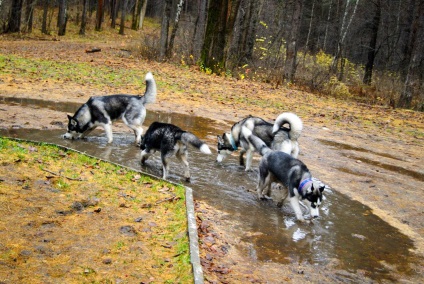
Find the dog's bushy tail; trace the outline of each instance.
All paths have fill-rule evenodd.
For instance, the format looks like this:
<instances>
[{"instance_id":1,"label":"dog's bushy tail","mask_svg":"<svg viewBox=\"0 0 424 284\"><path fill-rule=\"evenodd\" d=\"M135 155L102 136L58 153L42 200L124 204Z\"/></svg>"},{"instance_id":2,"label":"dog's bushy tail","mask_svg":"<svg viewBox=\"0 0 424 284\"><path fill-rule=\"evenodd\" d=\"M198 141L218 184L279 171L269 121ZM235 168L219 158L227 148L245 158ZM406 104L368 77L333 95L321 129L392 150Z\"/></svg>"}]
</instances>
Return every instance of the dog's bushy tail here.
<instances>
[{"instance_id":1,"label":"dog's bushy tail","mask_svg":"<svg viewBox=\"0 0 424 284\"><path fill-rule=\"evenodd\" d=\"M249 128L250 125L246 124L246 125L242 127L242 133L245 138L249 141L260 154L262 156L264 156L267 152L272 151L265 143L265 142L258 137L254 135L250 129Z\"/></svg>"},{"instance_id":2,"label":"dog's bushy tail","mask_svg":"<svg viewBox=\"0 0 424 284\"><path fill-rule=\"evenodd\" d=\"M290 112L285 112L281 114L280 114L275 121L273 128L273 134L275 134L280 128L284 123L288 123L290 126L289 136L291 140L297 140L300 136L303 128L303 124L301 119L295 114Z\"/></svg>"},{"instance_id":3,"label":"dog's bushy tail","mask_svg":"<svg viewBox=\"0 0 424 284\"><path fill-rule=\"evenodd\" d=\"M151 72L148 72L145 77L146 85L146 90L143 97L142 96L143 102L143 104L154 103L156 99L157 91L157 89L155 81L153 76Z\"/></svg>"},{"instance_id":4,"label":"dog's bushy tail","mask_svg":"<svg viewBox=\"0 0 424 284\"><path fill-rule=\"evenodd\" d=\"M181 136L181 140L185 145L189 144L197 148L203 153L207 154L211 154L211 151L207 145L197 137L193 134L189 132L184 132Z\"/></svg>"}]
</instances>

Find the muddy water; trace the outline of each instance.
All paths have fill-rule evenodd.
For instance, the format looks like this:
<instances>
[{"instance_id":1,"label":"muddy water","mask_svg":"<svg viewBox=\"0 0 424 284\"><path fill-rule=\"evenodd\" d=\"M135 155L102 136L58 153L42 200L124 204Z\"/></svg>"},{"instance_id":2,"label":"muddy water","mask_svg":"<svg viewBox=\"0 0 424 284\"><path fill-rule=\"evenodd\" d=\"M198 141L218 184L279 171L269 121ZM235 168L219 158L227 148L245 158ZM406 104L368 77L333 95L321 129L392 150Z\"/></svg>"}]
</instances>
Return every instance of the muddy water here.
<instances>
[{"instance_id":1,"label":"muddy water","mask_svg":"<svg viewBox=\"0 0 424 284\"><path fill-rule=\"evenodd\" d=\"M203 200L228 213L230 218L238 221L239 230L245 233L242 240L252 244L247 252L251 258L263 261L269 261L281 263L305 263L313 265L328 266L354 273L360 271L373 280L392 279L393 272L406 275L412 273L408 265L415 257L410 251L413 247L412 241L372 213L370 209L358 202L350 200L335 189L327 191L320 218L305 224L297 223L289 205L279 209L270 201L258 201L254 193L257 172L246 173L242 167L238 166L238 156L231 157L220 165L215 163L216 151L210 156L200 154L191 148L189 159L192 176L191 184L186 184L193 188L195 198ZM60 138L64 131L52 131L17 129L15 130L1 131L0 135L54 143L76 149L101 158L146 171L155 175L161 176L161 165L158 153L148 160L146 166L140 166L140 151L133 144L134 138L131 132L114 133L114 141L111 146L107 144L103 131L94 131L87 140L70 141ZM206 142L214 148L216 135L228 129L228 125L224 125L208 119L177 114L149 112L145 125L149 125L153 120L177 124L184 129L189 129L200 137L206 137ZM74 112L78 105L64 103L63 108L54 103L45 105L33 100L17 102L21 104L32 104L70 113ZM170 180L183 183L181 166L174 159L170 167ZM339 277L343 281L349 282L353 280L351 274ZM320 141L322 145L333 146L327 141Z\"/></svg>"}]
</instances>

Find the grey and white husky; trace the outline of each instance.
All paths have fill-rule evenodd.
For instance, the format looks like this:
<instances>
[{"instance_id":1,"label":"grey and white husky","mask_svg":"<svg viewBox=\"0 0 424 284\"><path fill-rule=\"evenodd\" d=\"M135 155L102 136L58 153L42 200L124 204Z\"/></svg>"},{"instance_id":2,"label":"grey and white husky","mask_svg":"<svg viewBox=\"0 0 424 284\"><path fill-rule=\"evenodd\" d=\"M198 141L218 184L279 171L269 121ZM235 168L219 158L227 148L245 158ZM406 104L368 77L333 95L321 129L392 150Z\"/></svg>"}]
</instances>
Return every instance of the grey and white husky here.
<instances>
[{"instance_id":1,"label":"grey and white husky","mask_svg":"<svg viewBox=\"0 0 424 284\"><path fill-rule=\"evenodd\" d=\"M322 194L326 186L311 177L312 175L304 163L288 154L280 151L275 151L269 148L266 143L252 133L248 124L242 128L242 134L255 148L262 156L259 166L259 170L257 192L259 198L263 199L270 194L271 186L273 182L283 185L283 189L289 192L283 198L289 197L290 203L295 213L298 220L305 221L300 205L301 200L306 201L311 216L315 218L319 216L319 208L323 198ZM284 200L280 200L277 204L281 205Z\"/></svg>"},{"instance_id":2,"label":"grey and white husky","mask_svg":"<svg viewBox=\"0 0 424 284\"><path fill-rule=\"evenodd\" d=\"M191 145L199 149L202 153L211 154L211 152L208 146L192 133L185 131L174 125L165 123L155 122L150 125L143 138L140 147L142 151L141 156L141 163L144 164L151 154L157 151L160 151L163 168L163 179L168 178L169 168L169 163L168 159L174 155L182 162L185 168L184 175L187 181L190 181L190 177L189 164L187 160L188 152L187 146Z\"/></svg>"},{"instance_id":3,"label":"grey and white husky","mask_svg":"<svg viewBox=\"0 0 424 284\"><path fill-rule=\"evenodd\" d=\"M112 143L113 139L112 128L112 121L121 118L128 127L134 131L136 144L140 144L143 131L142 125L146 116L146 111L145 104L151 103L155 102L157 91L156 84L152 74L150 72L145 76L146 86L146 90L143 96L119 94L106 96L96 96L92 97L84 104L79 108L73 116L68 115L68 129L62 138L69 139L83 138L86 136L98 126L102 126L106 133L108 143Z\"/></svg>"},{"instance_id":4,"label":"grey and white husky","mask_svg":"<svg viewBox=\"0 0 424 284\"><path fill-rule=\"evenodd\" d=\"M243 155L246 153L245 171L251 170L254 148L248 141L241 131L243 126L247 125L254 135L260 138L269 147L274 150L281 151L291 155L296 158L298 157L299 151L298 139L301 133L303 126L301 119L296 114L288 112L284 112L279 115L273 124L267 122L261 118L250 116L234 124L231 129L231 132L222 134L222 137L218 136L218 151L217 162L221 162L229 155L240 147L241 149L239 159L240 165L244 165ZM281 127L286 123L289 124L290 128Z\"/></svg>"}]
</instances>

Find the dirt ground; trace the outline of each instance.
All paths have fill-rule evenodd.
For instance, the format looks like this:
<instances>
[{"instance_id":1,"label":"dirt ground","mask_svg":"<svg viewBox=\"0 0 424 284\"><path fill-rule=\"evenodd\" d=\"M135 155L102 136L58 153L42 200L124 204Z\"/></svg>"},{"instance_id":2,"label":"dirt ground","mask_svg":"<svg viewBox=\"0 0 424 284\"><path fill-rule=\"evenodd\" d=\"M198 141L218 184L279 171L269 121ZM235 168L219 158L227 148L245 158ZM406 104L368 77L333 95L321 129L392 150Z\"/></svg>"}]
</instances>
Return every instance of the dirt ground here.
<instances>
[{"instance_id":1,"label":"dirt ground","mask_svg":"<svg viewBox=\"0 0 424 284\"><path fill-rule=\"evenodd\" d=\"M394 110L351 103L339 102L332 107L323 105L320 97L302 92L300 96L288 89L283 89L278 95L284 94L290 101L284 111L298 111L289 107L304 104L317 111L314 113L298 109L305 125L300 142L302 152L300 157L316 176L349 197L370 207L376 215L398 229L414 241L416 254L424 256L424 210L420 201L424 199L424 145L423 140L424 114L408 111ZM18 54L25 57L44 58L52 60L79 60L83 62L91 61L94 69L96 64L114 64L153 72L158 83L158 98L156 103L149 105L147 109L192 114L217 120L235 122L251 113L271 121L277 112L258 105L250 106L235 100L213 101L207 91L188 96L181 92L161 88L161 83L171 84L179 75L199 78L197 82L177 83L188 88L193 84L207 84L211 90L219 89L224 83L233 94L242 94L248 88L254 88L256 96L274 101L277 95L268 84L243 82L201 74L193 69L183 69L162 63L151 62L137 58L124 58L115 56L128 42L98 42L96 47L102 47L102 52L93 55L83 52L88 48L93 48L92 44L61 41L50 42L31 40L9 41L3 39L0 43L0 54ZM302 266L279 266L271 263L259 264L242 255L236 248L235 240L240 232L227 230L228 218L209 204L198 202L200 234L203 238L202 257L206 278L210 283L277 283L287 281L294 283L340 281L329 272L322 271L318 268ZM90 96L124 92L142 92L134 89L120 90L112 87L100 90L88 85L83 86L72 82L31 81L24 78L0 75L0 96L33 98L61 102L71 102L84 103ZM34 109L0 103L0 128L10 128L14 127L44 129L64 128L67 122L64 113L40 108ZM357 116L375 116L370 124L358 123ZM207 140L211 147L216 147L212 136ZM389 131L394 124L400 131ZM331 151L335 146L340 151ZM388 111L391 117L385 117ZM419 134L409 134L414 131Z\"/></svg>"}]
</instances>

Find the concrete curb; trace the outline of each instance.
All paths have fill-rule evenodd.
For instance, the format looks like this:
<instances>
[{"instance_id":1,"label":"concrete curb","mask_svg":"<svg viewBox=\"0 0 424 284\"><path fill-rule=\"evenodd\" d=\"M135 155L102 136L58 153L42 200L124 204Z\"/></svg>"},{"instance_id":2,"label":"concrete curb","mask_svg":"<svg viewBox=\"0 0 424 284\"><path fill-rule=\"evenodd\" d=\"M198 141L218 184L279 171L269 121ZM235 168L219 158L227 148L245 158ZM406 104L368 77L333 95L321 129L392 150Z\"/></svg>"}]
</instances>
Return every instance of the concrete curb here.
<instances>
[{"instance_id":1,"label":"concrete curb","mask_svg":"<svg viewBox=\"0 0 424 284\"><path fill-rule=\"evenodd\" d=\"M200 262L200 258L198 240L197 225L195 216L194 203L193 198L192 189L183 185L179 184L169 181L165 180L167 182L176 186L184 186L185 190L186 206L186 212L187 220L190 255L190 259L192 266L194 281L195 284L203 284L204 282L203 270ZM80 151L65 146L47 142L43 142L30 140L11 137L4 136L0 136L1 138L5 138L10 140L19 141L42 145L48 145L57 147L66 150L71 151L96 159L136 172L137 172L156 180L163 180L163 179L159 177L136 169L113 162L96 157Z\"/></svg>"}]
</instances>

